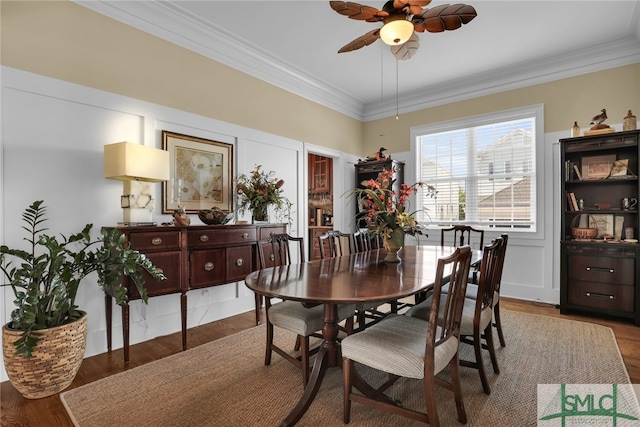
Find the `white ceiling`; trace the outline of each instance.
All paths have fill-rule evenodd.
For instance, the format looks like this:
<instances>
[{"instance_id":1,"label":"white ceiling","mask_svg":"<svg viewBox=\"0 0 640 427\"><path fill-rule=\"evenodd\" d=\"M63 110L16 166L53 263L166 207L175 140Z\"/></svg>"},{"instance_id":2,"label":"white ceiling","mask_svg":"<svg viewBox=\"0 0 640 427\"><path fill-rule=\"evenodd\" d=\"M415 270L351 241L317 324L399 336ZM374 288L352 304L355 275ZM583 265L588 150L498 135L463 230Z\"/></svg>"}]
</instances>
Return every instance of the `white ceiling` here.
<instances>
[{"instance_id":1,"label":"white ceiling","mask_svg":"<svg viewBox=\"0 0 640 427\"><path fill-rule=\"evenodd\" d=\"M397 107L401 113L487 94L634 63L640 62L640 1L589 1L469 0L464 2L476 8L478 17L456 31L418 34L421 48L408 61L397 61L382 40L354 52L337 54L338 48L382 24L352 20L333 11L327 1L310 0L286 1L103 1L77 0L78 4L145 31L365 122L395 112ZM385 1L365 1L361 3L381 9ZM426 8L443 4L436 0Z\"/></svg>"}]
</instances>

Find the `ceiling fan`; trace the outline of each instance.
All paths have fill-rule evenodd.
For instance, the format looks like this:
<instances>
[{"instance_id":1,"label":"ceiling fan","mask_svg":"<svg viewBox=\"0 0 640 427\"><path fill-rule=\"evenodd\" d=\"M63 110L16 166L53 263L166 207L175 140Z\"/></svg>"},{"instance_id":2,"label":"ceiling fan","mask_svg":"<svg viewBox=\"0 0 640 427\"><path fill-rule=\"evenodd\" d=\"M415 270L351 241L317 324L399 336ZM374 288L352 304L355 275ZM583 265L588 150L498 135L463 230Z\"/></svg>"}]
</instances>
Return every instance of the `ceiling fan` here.
<instances>
[{"instance_id":1,"label":"ceiling fan","mask_svg":"<svg viewBox=\"0 0 640 427\"><path fill-rule=\"evenodd\" d=\"M373 30L359 37L342 47L337 53L353 51L372 44L379 38L389 45L394 55L399 59L409 59L419 46L418 38L413 32L442 32L446 30L455 30L474 19L478 15L472 6L461 4L447 4L434 7L430 9L424 9L432 0L388 0L381 9L352 2L338 1L330 1L330 5L333 10L352 19L370 22L383 22L383 26Z\"/></svg>"}]
</instances>

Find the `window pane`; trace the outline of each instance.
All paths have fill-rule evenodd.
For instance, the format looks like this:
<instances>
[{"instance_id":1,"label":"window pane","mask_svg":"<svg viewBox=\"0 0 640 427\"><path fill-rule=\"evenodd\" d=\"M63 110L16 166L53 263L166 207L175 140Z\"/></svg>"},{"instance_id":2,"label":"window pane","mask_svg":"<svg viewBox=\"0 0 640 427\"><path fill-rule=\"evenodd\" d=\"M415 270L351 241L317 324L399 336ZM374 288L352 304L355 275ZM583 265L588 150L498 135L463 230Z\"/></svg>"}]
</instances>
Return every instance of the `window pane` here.
<instances>
[{"instance_id":1,"label":"window pane","mask_svg":"<svg viewBox=\"0 0 640 427\"><path fill-rule=\"evenodd\" d=\"M430 133L426 132L417 135L420 174L421 181L435 186L438 190L437 199L422 196L422 204L426 209L426 214L420 220L443 225L459 222L499 228L519 228L535 230L535 135L536 115L533 111L527 117L514 120L506 120L497 113L492 123L485 122L476 126L468 126L457 129Z\"/></svg>"}]
</instances>

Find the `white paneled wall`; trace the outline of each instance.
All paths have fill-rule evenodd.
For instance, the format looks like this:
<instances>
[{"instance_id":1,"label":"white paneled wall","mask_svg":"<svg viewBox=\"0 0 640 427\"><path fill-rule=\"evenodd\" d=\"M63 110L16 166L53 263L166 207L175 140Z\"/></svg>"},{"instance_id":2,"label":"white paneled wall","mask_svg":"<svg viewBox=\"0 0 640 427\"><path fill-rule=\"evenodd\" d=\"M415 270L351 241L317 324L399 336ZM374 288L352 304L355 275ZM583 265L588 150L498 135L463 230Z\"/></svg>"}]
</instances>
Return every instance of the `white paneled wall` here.
<instances>
[{"instance_id":1,"label":"white paneled wall","mask_svg":"<svg viewBox=\"0 0 640 427\"><path fill-rule=\"evenodd\" d=\"M285 194L296 206L292 227L292 233L304 232L303 210L306 185L303 160L304 143L176 110L9 68L2 67L2 137L0 141L2 168L0 183L1 192L0 241L12 247L22 247L21 213L34 200L44 199L48 209L49 226L53 232L67 234L79 231L87 223L92 223L97 232L101 226L112 226L123 218L119 202L122 191L122 182L103 178L103 145L126 140L162 149L161 131L166 130L234 144L234 174L250 172L257 163L285 180ZM188 292L188 326L192 327L253 309L253 295L242 282ZM151 298L149 306L135 300L131 304L131 344L180 331L180 303L178 294ZM103 296L97 285L95 277L90 277L80 290L77 300L78 306L90 314L86 357L106 351L106 326ZM0 291L2 324L6 323L13 308L11 289L3 287ZM122 346L121 311L117 305L114 309L113 341L114 349ZM162 214L162 185L155 184L156 198L154 220L159 223L171 221L171 216ZM195 214L191 215L193 224L200 223ZM0 380L7 380L6 374L2 368Z\"/></svg>"}]
</instances>

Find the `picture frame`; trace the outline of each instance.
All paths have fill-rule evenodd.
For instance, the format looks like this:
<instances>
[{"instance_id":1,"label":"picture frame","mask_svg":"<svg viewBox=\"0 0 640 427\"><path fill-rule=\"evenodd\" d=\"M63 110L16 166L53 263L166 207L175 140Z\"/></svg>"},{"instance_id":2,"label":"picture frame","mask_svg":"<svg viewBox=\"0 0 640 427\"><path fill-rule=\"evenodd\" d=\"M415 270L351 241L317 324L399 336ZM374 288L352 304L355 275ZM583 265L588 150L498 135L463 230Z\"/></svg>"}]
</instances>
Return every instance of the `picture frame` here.
<instances>
[{"instance_id":1,"label":"picture frame","mask_svg":"<svg viewBox=\"0 0 640 427\"><path fill-rule=\"evenodd\" d=\"M221 142L162 130L163 149L169 152L170 162L170 180L163 183L163 213L173 213L180 207L184 208L186 213L196 213L200 210L215 208L228 212L233 211L233 145Z\"/></svg>"},{"instance_id":2,"label":"picture frame","mask_svg":"<svg viewBox=\"0 0 640 427\"><path fill-rule=\"evenodd\" d=\"M613 235L614 229L614 215L610 214L589 214L589 228L598 228L598 233L596 238L601 238L605 235Z\"/></svg>"},{"instance_id":3,"label":"picture frame","mask_svg":"<svg viewBox=\"0 0 640 427\"><path fill-rule=\"evenodd\" d=\"M618 159L620 160L615 160L612 164L610 174L611 177L620 177L625 176L627 175L627 171L629 159Z\"/></svg>"},{"instance_id":4,"label":"picture frame","mask_svg":"<svg viewBox=\"0 0 640 427\"><path fill-rule=\"evenodd\" d=\"M612 165L616 160L616 155L607 155L605 156L583 157L582 160L582 175L584 180L606 179L610 174Z\"/></svg>"}]
</instances>

